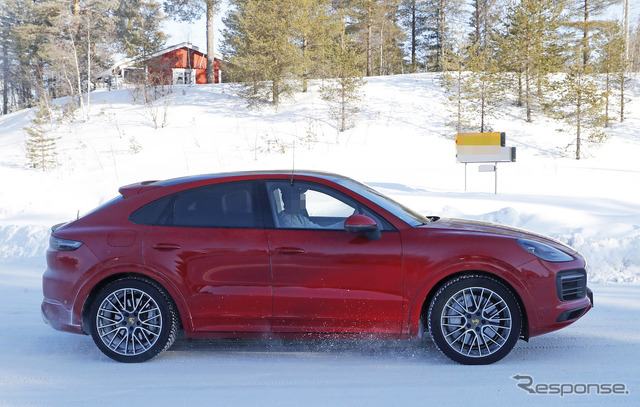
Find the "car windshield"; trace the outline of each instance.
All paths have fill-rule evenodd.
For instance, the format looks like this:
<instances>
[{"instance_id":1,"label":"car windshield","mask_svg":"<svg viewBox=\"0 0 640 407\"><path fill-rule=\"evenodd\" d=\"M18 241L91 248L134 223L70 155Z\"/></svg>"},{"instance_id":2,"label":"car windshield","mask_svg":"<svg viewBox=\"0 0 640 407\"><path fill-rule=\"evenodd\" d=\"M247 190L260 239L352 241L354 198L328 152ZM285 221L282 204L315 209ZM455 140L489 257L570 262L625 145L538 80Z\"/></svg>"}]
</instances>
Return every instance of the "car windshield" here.
<instances>
[{"instance_id":1,"label":"car windshield","mask_svg":"<svg viewBox=\"0 0 640 407\"><path fill-rule=\"evenodd\" d=\"M335 181L341 185L351 190L365 198L373 202L387 211L391 213L413 227L432 222L430 219L395 201L374 189L366 185L347 178L340 178Z\"/></svg>"}]
</instances>

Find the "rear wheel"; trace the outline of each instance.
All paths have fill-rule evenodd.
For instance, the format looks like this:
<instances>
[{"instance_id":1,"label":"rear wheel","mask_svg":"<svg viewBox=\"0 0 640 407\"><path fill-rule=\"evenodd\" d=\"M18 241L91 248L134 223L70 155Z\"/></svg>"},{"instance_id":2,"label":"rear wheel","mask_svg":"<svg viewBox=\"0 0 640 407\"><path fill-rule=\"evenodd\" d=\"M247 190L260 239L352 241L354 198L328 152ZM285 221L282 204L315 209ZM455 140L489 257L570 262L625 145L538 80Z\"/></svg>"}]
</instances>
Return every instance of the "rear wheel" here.
<instances>
[{"instance_id":1,"label":"rear wheel","mask_svg":"<svg viewBox=\"0 0 640 407\"><path fill-rule=\"evenodd\" d=\"M429 331L436 346L447 356L458 363L473 365L493 363L505 357L515 345L521 333L521 314L518 303L511 291L495 279L485 276L473 275L458 277L448 282L438 290L429 308L428 315Z\"/></svg>"},{"instance_id":2,"label":"rear wheel","mask_svg":"<svg viewBox=\"0 0 640 407\"><path fill-rule=\"evenodd\" d=\"M152 358L172 345L176 338L178 327L177 314L172 302L164 290L154 283L138 278L124 278L110 283L99 292L90 309L90 333L97 346L104 354L117 361L131 363L142 362Z\"/></svg>"}]
</instances>

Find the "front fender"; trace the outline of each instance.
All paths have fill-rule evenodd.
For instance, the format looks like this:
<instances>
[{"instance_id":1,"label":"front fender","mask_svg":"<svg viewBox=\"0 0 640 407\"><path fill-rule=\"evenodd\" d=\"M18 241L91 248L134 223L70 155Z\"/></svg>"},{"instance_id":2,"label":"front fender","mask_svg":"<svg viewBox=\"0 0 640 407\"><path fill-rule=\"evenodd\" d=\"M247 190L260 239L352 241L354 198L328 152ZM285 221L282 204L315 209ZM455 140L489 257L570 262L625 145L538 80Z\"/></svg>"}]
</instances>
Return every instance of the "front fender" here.
<instances>
[{"instance_id":1,"label":"front fender","mask_svg":"<svg viewBox=\"0 0 640 407\"><path fill-rule=\"evenodd\" d=\"M521 305L523 314L523 322L527 321L527 306L531 301L531 293L523 282L522 271L499 259L474 256L469 258L462 258L454 259L423 272L418 285L418 290L410 297L408 315L405 327L409 335L418 335L420 331L420 318L424 306L429 304L432 298L440 287L447 281L458 276L466 274L481 274L493 277L500 281L513 291Z\"/></svg>"}]
</instances>

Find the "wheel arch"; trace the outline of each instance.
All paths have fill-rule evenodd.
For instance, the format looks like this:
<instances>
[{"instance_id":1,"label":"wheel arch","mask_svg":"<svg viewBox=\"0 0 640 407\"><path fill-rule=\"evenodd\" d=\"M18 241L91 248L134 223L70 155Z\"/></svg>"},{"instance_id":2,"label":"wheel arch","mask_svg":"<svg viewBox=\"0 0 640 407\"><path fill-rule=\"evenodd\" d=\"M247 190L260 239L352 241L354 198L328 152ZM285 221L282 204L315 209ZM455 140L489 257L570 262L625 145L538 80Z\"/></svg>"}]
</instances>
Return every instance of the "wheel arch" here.
<instances>
[{"instance_id":1,"label":"wheel arch","mask_svg":"<svg viewBox=\"0 0 640 407\"><path fill-rule=\"evenodd\" d=\"M488 277L497 281L510 291L518 303L521 313L522 326L521 331L520 338L526 341L529 339L529 321L526 308L519 292L515 289L511 283L504 278L494 273L480 270L466 270L449 274L435 283L427 293L420 306L420 311L418 315L418 326L414 327L410 319L410 328L417 328L417 332L421 334L428 331L427 319L429 307L435 295L442 286L454 279L463 276L479 275Z\"/></svg>"},{"instance_id":2,"label":"wheel arch","mask_svg":"<svg viewBox=\"0 0 640 407\"><path fill-rule=\"evenodd\" d=\"M168 299L171 301L174 308L178 314L178 320L180 324L179 329L185 331L185 322L188 321L188 317L181 301L176 300L177 294L157 279L143 273L128 271L122 271L107 276L100 280L92 286L82 305L81 314L82 330L89 335L90 311L92 304L100 291L105 287L113 282L121 279L130 278L138 279L149 283L164 291Z\"/></svg>"}]
</instances>

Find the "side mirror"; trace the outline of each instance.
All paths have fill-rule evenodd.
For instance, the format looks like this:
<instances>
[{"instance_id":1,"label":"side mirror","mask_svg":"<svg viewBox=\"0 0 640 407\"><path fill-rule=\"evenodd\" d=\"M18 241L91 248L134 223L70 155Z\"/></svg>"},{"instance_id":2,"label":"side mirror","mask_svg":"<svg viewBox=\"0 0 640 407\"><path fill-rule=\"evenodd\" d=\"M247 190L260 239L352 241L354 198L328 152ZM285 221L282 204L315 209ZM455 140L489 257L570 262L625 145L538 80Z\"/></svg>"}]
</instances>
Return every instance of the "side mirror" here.
<instances>
[{"instance_id":1,"label":"side mirror","mask_svg":"<svg viewBox=\"0 0 640 407\"><path fill-rule=\"evenodd\" d=\"M379 240L381 237L381 232L375 220L370 217L366 215L360 214L354 214L347 218L344 224L345 230L351 233L362 234L372 241Z\"/></svg>"}]
</instances>

